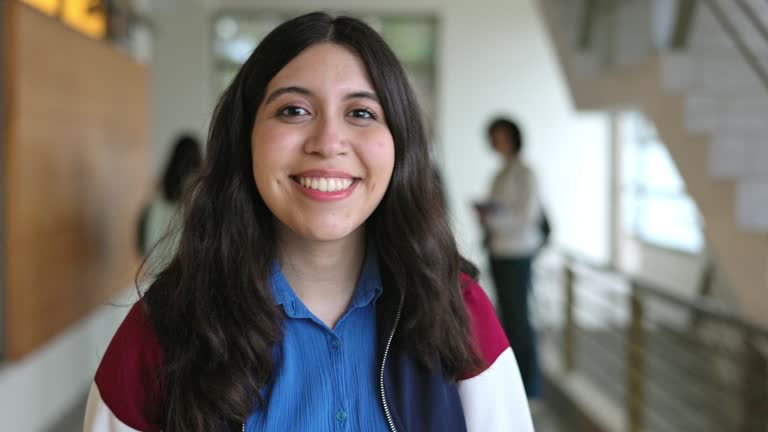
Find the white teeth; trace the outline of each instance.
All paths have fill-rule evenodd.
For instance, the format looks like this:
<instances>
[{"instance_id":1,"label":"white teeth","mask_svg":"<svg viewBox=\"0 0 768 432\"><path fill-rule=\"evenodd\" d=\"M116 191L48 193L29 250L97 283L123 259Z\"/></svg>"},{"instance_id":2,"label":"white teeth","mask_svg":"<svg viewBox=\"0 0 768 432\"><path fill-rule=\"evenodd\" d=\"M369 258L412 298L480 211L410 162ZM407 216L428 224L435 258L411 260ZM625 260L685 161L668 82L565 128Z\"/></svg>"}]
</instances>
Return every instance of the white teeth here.
<instances>
[{"instance_id":1,"label":"white teeth","mask_svg":"<svg viewBox=\"0 0 768 432\"><path fill-rule=\"evenodd\" d=\"M343 178L305 177L299 177L298 182L304 187L314 189L323 192L335 192L348 189L353 183L353 179Z\"/></svg>"}]
</instances>

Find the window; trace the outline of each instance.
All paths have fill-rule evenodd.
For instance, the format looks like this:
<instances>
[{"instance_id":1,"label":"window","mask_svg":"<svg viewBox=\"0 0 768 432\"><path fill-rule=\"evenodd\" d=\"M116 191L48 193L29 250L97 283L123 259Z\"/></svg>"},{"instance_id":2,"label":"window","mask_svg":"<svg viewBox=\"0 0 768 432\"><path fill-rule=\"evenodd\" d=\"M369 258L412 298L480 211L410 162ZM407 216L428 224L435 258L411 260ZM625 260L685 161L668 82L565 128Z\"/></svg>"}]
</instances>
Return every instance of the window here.
<instances>
[{"instance_id":1,"label":"window","mask_svg":"<svg viewBox=\"0 0 768 432\"><path fill-rule=\"evenodd\" d=\"M695 203L685 190L685 184L664 144L660 141L652 124L641 114L634 113L626 116L626 132L622 152L622 209L624 230L633 236L654 245L694 253L700 252L704 246L701 217Z\"/></svg>"},{"instance_id":2,"label":"window","mask_svg":"<svg viewBox=\"0 0 768 432\"><path fill-rule=\"evenodd\" d=\"M435 102L436 38L436 20L430 17L420 16L358 16L380 33L393 50L403 65L417 93L423 109L426 113L434 113ZM232 80L239 68L263 38L279 24L291 18L291 14L269 13L224 13L215 19L213 32L214 86L217 95L222 93Z\"/></svg>"}]
</instances>

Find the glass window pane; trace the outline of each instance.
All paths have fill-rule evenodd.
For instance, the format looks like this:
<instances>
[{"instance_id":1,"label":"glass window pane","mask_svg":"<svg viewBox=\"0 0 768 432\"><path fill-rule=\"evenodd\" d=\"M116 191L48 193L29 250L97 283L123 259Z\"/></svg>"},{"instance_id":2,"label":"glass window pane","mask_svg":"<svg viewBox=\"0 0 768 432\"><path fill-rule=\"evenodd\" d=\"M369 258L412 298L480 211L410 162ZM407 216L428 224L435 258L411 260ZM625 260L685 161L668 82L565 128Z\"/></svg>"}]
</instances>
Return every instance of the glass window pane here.
<instances>
[{"instance_id":1,"label":"glass window pane","mask_svg":"<svg viewBox=\"0 0 768 432\"><path fill-rule=\"evenodd\" d=\"M636 186L641 181L641 172L638 153L638 149L636 145L625 145L622 149L621 153L622 159L622 164L621 168L622 176L622 185L624 189ZM633 135L631 134L624 135L624 142L628 142Z\"/></svg>"},{"instance_id":2,"label":"glass window pane","mask_svg":"<svg viewBox=\"0 0 768 432\"><path fill-rule=\"evenodd\" d=\"M662 193L684 193L684 184L675 164L665 146L658 142L651 143L643 151L644 167L644 178L639 180L644 182L646 188L655 192Z\"/></svg>"},{"instance_id":3,"label":"glass window pane","mask_svg":"<svg viewBox=\"0 0 768 432\"><path fill-rule=\"evenodd\" d=\"M382 36L388 43L399 58L401 62L408 64L431 64L434 53L434 27L430 19L409 18L403 19L399 18L383 19L381 32Z\"/></svg>"},{"instance_id":4,"label":"glass window pane","mask_svg":"<svg viewBox=\"0 0 768 432\"><path fill-rule=\"evenodd\" d=\"M674 162L665 145L660 141L653 125L639 113L628 115L627 132L624 136L624 146L622 150L622 198L623 226L625 231L643 240L661 246L696 253L704 248L704 240L702 230L703 222L694 201L686 194L684 182Z\"/></svg>"},{"instance_id":5,"label":"glass window pane","mask_svg":"<svg viewBox=\"0 0 768 432\"><path fill-rule=\"evenodd\" d=\"M638 227L640 236L647 241L663 246L693 252L701 251L703 240L701 236L693 227L697 227L696 209L691 201L677 197L655 197L645 201L641 221Z\"/></svg>"}]
</instances>

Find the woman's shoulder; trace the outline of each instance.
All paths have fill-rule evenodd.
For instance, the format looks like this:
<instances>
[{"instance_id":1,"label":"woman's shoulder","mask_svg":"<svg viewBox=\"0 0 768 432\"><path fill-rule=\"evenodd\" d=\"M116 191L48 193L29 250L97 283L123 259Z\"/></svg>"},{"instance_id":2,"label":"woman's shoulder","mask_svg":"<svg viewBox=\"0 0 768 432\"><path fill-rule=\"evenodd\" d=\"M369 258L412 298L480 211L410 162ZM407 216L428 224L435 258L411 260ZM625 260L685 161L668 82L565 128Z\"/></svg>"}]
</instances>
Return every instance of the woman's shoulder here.
<instances>
[{"instance_id":1,"label":"woman's shoulder","mask_svg":"<svg viewBox=\"0 0 768 432\"><path fill-rule=\"evenodd\" d=\"M493 306L484 291L476 281L467 275L461 274L462 293L468 313L472 335L477 351L484 363L484 367L468 374L459 381L458 387L468 431L494 432L499 431L534 432L525 392L516 361L507 339L497 318Z\"/></svg>"},{"instance_id":2,"label":"woman's shoulder","mask_svg":"<svg viewBox=\"0 0 768 432\"><path fill-rule=\"evenodd\" d=\"M163 356L159 341L152 325L143 299L139 299L132 306L110 342L99 367L99 372L105 372L117 366L124 368L130 366L136 367L150 365L161 367Z\"/></svg>"},{"instance_id":3,"label":"woman's shoulder","mask_svg":"<svg viewBox=\"0 0 768 432\"><path fill-rule=\"evenodd\" d=\"M86 422L106 416L136 430L147 431L155 430L159 420L161 401L161 392L160 373L163 363L163 352L151 323L143 301L139 300L133 305L113 337L98 367L90 397Z\"/></svg>"},{"instance_id":4,"label":"woman's shoulder","mask_svg":"<svg viewBox=\"0 0 768 432\"><path fill-rule=\"evenodd\" d=\"M478 353L486 366L493 365L502 353L510 347L508 340L500 324L493 306L485 292L476 280L463 272L460 278L463 298L469 318L472 335Z\"/></svg>"}]
</instances>

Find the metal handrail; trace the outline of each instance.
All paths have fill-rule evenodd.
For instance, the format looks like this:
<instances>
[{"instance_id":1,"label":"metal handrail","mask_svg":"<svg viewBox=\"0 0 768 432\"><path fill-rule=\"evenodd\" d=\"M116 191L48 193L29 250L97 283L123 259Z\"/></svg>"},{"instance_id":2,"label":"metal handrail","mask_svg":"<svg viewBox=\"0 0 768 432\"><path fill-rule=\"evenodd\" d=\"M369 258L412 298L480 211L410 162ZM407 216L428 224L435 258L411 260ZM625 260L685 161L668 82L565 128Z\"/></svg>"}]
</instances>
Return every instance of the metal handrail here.
<instances>
[{"instance_id":1,"label":"metal handrail","mask_svg":"<svg viewBox=\"0 0 768 432\"><path fill-rule=\"evenodd\" d=\"M624 275L611 266L590 264L589 260L576 258L572 255L566 255L562 282L565 290L564 312L566 317L562 330L562 355L565 372L576 371L576 348L580 340L601 352L604 345L585 328L583 332L576 332L580 325L574 312L581 308L576 293L587 293L579 276L589 270L620 276L632 288L626 294L630 310L625 327L600 326L612 337L623 331L625 342L623 346L625 383L610 382L611 387L619 386L626 396L625 405L628 432L638 432L648 427L648 420L658 414L648 402L648 397L658 399L661 383L646 380L651 367L658 374L661 366L672 371L681 365L674 356L664 355L671 348L665 341L662 353L651 347L663 339L654 338L654 329L648 325L665 326L662 321L654 320L648 313L654 301L694 313L701 320L721 325L738 335L739 349L719 358L728 362L734 380L715 379L715 375L699 376L694 386L689 386L685 391L697 397L704 395L704 387L720 393L726 392L734 402L732 415L718 410L706 412L700 420L721 429L735 420L745 432L768 426L768 390L763 388L763 382L768 383L768 355L759 348L768 342L768 330L763 325L749 321L730 309L703 298L697 299L669 292L648 282ZM700 346L697 332L691 335L690 341L703 348L706 353L720 354L718 347L705 344ZM681 408L699 406L696 402L691 402L688 397L668 395L673 400L679 403ZM607 352L604 359L615 363L623 361L612 352ZM694 371L689 367L683 370L687 373ZM688 337L678 334L687 341ZM699 421L690 416L689 420Z\"/></svg>"},{"instance_id":2,"label":"metal handrail","mask_svg":"<svg viewBox=\"0 0 768 432\"><path fill-rule=\"evenodd\" d=\"M742 12L749 20L758 32L763 38L768 43L768 26L759 18L755 12L753 7L744 0L736 0L735 2Z\"/></svg>"},{"instance_id":3,"label":"metal handrail","mask_svg":"<svg viewBox=\"0 0 768 432\"><path fill-rule=\"evenodd\" d=\"M635 279L632 283L641 293L661 299L668 303L696 312L713 320L721 322L740 330L749 332L756 336L768 339L768 328L761 324L747 320L739 315L731 309L718 305L707 299L691 298L656 287L651 285L646 282L640 282Z\"/></svg>"},{"instance_id":4,"label":"metal handrail","mask_svg":"<svg viewBox=\"0 0 768 432\"><path fill-rule=\"evenodd\" d=\"M624 359L616 353L612 351L602 343L587 334L583 334L580 339L592 347L591 351L602 352L603 356L614 366L619 366L624 363ZM667 393L660 383L648 382L648 389L657 395L661 395L668 404L673 404L681 408L686 407L687 401L676 396ZM684 383L700 397L705 395L704 386L690 383L685 383L686 377L672 376L667 375L665 379L678 380L681 386ZM665 362L660 358L652 357L649 360L649 364L659 365ZM642 377L643 372L632 369L625 372L633 376ZM719 426L724 426L724 419L717 417L713 417L709 418ZM734 391L739 389L733 388L725 388L719 385L713 386L720 391ZM618 384L611 384L612 390L621 392L624 389ZM707 401L704 405L711 409L716 409L715 402ZM605 378L614 378L601 369L599 372ZM629 346L628 349L637 351L637 348ZM683 414L684 418L689 415ZM713 385L711 382L706 385ZM724 428L720 430L728 430Z\"/></svg>"},{"instance_id":5,"label":"metal handrail","mask_svg":"<svg viewBox=\"0 0 768 432\"><path fill-rule=\"evenodd\" d=\"M713 15L736 46L737 49L744 58L763 85L766 91L768 91L768 73L759 60L752 52L742 36L733 24L728 18L719 4L712 0L703 0L706 6L708 6ZM757 18L753 16L750 20Z\"/></svg>"},{"instance_id":6,"label":"metal handrail","mask_svg":"<svg viewBox=\"0 0 768 432\"><path fill-rule=\"evenodd\" d=\"M682 372L685 376L680 379L692 378L700 383L688 386L691 388L695 388L699 390L704 386L708 386L722 392L738 390L733 382L720 382L713 380L711 376L706 375L695 369L688 368ZM606 344L605 341L591 340L594 336L595 331L583 330L579 334L580 338L587 340L606 354L606 357L611 359L611 362L623 362L619 354L611 351L610 344ZM684 360L671 360L662 356L654 350L647 350L648 358L653 364L658 365L664 364L679 368L684 368L690 365L688 357ZM622 329L617 327L603 328L600 334L608 337L622 343L618 344L624 346ZM624 348L636 351L638 348L630 345ZM665 348L673 348L665 344Z\"/></svg>"},{"instance_id":7,"label":"metal handrail","mask_svg":"<svg viewBox=\"0 0 768 432\"><path fill-rule=\"evenodd\" d=\"M578 263L595 270L606 273L623 276L635 288L645 295L649 295L700 314L711 319L722 322L742 330L750 332L759 337L768 339L768 326L745 319L733 310L715 303L711 299L701 298L691 298L656 286L649 282L624 273L612 266L599 263L591 262L587 259L570 253L564 253L569 264Z\"/></svg>"}]
</instances>

